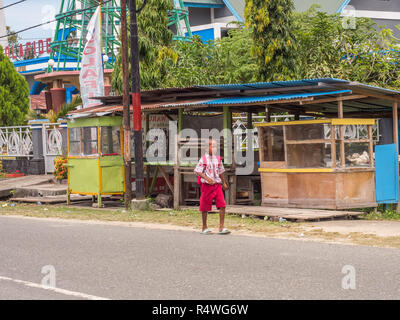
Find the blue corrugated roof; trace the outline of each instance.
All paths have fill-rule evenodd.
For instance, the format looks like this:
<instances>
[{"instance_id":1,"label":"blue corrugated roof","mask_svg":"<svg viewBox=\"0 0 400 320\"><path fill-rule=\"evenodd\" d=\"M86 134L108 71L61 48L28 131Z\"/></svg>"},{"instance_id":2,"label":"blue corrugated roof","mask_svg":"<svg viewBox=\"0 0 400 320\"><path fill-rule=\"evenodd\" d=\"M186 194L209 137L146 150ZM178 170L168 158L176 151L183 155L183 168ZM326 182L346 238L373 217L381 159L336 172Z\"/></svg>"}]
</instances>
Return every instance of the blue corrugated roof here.
<instances>
[{"instance_id":1,"label":"blue corrugated roof","mask_svg":"<svg viewBox=\"0 0 400 320\"><path fill-rule=\"evenodd\" d=\"M330 84L339 83L348 84L350 81L340 79L332 78L317 78L313 79L308 79L296 80L284 81L262 82L255 83L237 84L230 84L208 85L200 85L195 87L204 88L218 90L244 90L278 88L285 88L294 87L307 86L318 85L319 83Z\"/></svg>"},{"instance_id":2,"label":"blue corrugated roof","mask_svg":"<svg viewBox=\"0 0 400 320\"><path fill-rule=\"evenodd\" d=\"M311 93L305 93L285 94L264 96L242 97L237 97L223 98L211 100L206 101L200 104L211 105L219 105L246 104L250 104L270 101L289 100L303 99L320 96L325 96L343 94L349 94L353 92L350 90L340 90L338 91L321 92Z\"/></svg>"}]
</instances>

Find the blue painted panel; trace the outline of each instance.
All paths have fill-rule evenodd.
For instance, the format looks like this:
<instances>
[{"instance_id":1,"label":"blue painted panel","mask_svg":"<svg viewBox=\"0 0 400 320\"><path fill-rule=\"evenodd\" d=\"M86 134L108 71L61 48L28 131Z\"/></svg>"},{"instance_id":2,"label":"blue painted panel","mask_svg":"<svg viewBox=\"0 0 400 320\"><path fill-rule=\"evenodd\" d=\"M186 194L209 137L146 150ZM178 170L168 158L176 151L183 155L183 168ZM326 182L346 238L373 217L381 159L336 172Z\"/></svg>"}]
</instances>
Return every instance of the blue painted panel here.
<instances>
[{"instance_id":1,"label":"blue painted panel","mask_svg":"<svg viewBox=\"0 0 400 320\"><path fill-rule=\"evenodd\" d=\"M36 81L35 81L29 94L32 95L36 95L40 94L43 89L47 87L47 84Z\"/></svg>"},{"instance_id":2,"label":"blue painted panel","mask_svg":"<svg viewBox=\"0 0 400 320\"><path fill-rule=\"evenodd\" d=\"M203 43L207 43L210 40L214 40L214 29L212 28L208 29L207 29L196 31L192 31L192 34L200 36L201 39ZM187 33L186 36L188 35Z\"/></svg>"},{"instance_id":3,"label":"blue painted panel","mask_svg":"<svg viewBox=\"0 0 400 320\"><path fill-rule=\"evenodd\" d=\"M377 145L375 148L375 162L376 172L375 176L376 188L376 197L377 203L397 203L399 198L399 176L398 159L397 152L395 144L388 144L386 145Z\"/></svg>"}]
</instances>

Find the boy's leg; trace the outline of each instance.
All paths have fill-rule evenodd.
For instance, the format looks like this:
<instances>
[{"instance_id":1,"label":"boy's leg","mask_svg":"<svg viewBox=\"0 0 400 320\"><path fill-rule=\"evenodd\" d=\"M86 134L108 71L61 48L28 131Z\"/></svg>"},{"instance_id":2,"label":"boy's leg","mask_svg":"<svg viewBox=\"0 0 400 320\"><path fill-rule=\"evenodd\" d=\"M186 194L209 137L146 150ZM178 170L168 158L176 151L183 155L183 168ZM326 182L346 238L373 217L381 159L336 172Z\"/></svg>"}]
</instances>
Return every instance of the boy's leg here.
<instances>
[{"instance_id":1,"label":"boy's leg","mask_svg":"<svg viewBox=\"0 0 400 320\"><path fill-rule=\"evenodd\" d=\"M220 233L224 228L224 224L225 212L225 207L219 209L220 223L219 229Z\"/></svg>"},{"instance_id":2,"label":"boy's leg","mask_svg":"<svg viewBox=\"0 0 400 320\"><path fill-rule=\"evenodd\" d=\"M202 221L203 225L202 229L203 233L207 228L207 216L208 212L206 211L202 211Z\"/></svg>"}]
</instances>

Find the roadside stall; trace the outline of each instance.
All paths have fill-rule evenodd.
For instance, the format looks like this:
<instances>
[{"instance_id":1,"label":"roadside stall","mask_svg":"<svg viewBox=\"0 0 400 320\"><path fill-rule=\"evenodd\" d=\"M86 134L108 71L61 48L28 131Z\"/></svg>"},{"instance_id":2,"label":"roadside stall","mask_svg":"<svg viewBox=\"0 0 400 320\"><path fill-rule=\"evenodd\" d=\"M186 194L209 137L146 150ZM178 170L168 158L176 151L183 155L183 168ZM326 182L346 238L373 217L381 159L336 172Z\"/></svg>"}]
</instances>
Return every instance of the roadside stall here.
<instances>
[{"instance_id":1,"label":"roadside stall","mask_svg":"<svg viewBox=\"0 0 400 320\"><path fill-rule=\"evenodd\" d=\"M104 195L123 195L124 191L124 174L122 133L122 118L117 116L112 117L108 116L103 117L83 118L72 119L68 121L68 184L67 194L69 203L70 194L91 195L97 197L98 207L102 206L101 197Z\"/></svg>"},{"instance_id":2,"label":"roadside stall","mask_svg":"<svg viewBox=\"0 0 400 320\"><path fill-rule=\"evenodd\" d=\"M375 176L372 127L375 123L375 119L325 119L319 120L290 121L286 122L257 124L260 150L260 169L262 192L262 204L272 206L335 209L370 207L376 207L375 186ZM356 138L344 135L348 128L357 128Z\"/></svg>"},{"instance_id":3,"label":"roadside stall","mask_svg":"<svg viewBox=\"0 0 400 320\"><path fill-rule=\"evenodd\" d=\"M398 104L400 92L339 79L321 78L260 83L205 85L182 88L171 88L141 91L142 110L146 124L144 134L148 137L148 128L159 129L165 132L166 156L163 161L145 159L145 182L147 195L151 193L160 177L165 181L165 190L173 195L174 208L195 202L199 196L193 169L201 155L201 144L205 141L188 141L184 129L200 130L215 127L221 136L220 154L226 167L230 188L226 195L228 205L235 205L242 196L250 194L250 204L254 188L241 181L247 180L253 182L261 177L261 204L286 207L339 209L346 208L376 207L378 203L397 203L399 198L398 183ZM117 127L121 125L122 105L122 96L95 97L104 105L69 112L69 129L81 127L81 131L70 133L70 140L77 150L69 149L70 170L69 192L100 196L104 194L124 194L122 151L103 151L102 127ZM252 130L253 124L259 126L258 146L245 150L254 154L254 161L245 163L236 161L244 154L228 142L235 139L232 135L232 113L247 114L247 129ZM394 125L381 136L377 130L376 120L386 119ZM182 155L190 144L195 144L200 152L183 162ZM271 122L271 114L293 115L295 121ZM111 134L117 150L121 148L120 133ZM254 167L254 171L238 174L238 168ZM254 114L264 115L259 125L252 118ZM149 127L149 121L153 118L165 119ZM377 144L391 145L395 148L378 148ZM168 127L173 121L176 130L171 132ZM94 150L88 151L87 143L93 143ZM92 127L89 134L82 131L84 127ZM117 123L108 124L109 119L119 119ZM301 116L314 120L298 121ZM91 172L79 168L81 166L90 167ZM115 171L107 179L104 174ZM79 181L84 181L86 187L80 186ZM98 170L91 168L97 164Z\"/></svg>"}]
</instances>

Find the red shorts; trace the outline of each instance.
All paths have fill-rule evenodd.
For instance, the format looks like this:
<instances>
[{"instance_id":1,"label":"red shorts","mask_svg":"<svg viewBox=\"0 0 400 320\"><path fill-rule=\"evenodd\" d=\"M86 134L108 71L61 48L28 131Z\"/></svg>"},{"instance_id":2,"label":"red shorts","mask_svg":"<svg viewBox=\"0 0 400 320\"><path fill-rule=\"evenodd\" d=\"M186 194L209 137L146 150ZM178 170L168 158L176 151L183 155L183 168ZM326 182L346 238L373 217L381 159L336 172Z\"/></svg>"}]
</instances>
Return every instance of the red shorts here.
<instances>
[{"instance_id":1,"label":"red shorts","mask_svg":"<svg viewBox=\"0 0 400 320\"><path fill-rule=\"evenodd\" d=\"M218 183L219 184L210 185L206 183L202 183L201 186L201 191L200 204L199 211L204 212L206 212L211 211L212 207L213 200L215 200L215 204L218 209L221 208L225 208L226 206L222 185Z\"/></svg>"}]
</instances>

